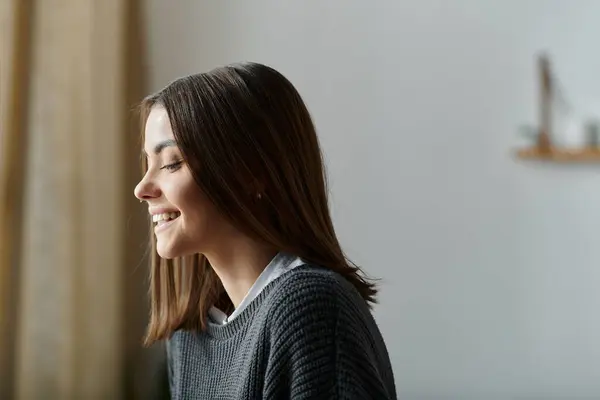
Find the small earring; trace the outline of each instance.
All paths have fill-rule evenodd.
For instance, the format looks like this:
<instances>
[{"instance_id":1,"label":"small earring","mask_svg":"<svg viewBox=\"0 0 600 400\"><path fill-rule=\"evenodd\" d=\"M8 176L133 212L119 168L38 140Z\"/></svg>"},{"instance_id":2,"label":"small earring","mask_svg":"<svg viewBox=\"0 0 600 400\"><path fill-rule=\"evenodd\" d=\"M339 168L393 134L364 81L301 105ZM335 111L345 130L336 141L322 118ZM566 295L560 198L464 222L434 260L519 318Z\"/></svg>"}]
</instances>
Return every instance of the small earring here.
<instances>
[{"instance_id":1,"label":"small earring","mask_svg":"<svg viewBox=\"0 0 600 400\"><path fill-rule=\"evenodd\" d=\"M258 192L257 197L260 201L262 199L262 195L259 193Z\"/></svg>"},{"instance_id":2,"label":"small earring","mask_svg":"<svg viewBox=\"0 0 600 400\"><path fill-rule=\"evenodd\" d=\"M143 203L143 200L139 200L140 203Z\"/></svg>"}]
</instances>

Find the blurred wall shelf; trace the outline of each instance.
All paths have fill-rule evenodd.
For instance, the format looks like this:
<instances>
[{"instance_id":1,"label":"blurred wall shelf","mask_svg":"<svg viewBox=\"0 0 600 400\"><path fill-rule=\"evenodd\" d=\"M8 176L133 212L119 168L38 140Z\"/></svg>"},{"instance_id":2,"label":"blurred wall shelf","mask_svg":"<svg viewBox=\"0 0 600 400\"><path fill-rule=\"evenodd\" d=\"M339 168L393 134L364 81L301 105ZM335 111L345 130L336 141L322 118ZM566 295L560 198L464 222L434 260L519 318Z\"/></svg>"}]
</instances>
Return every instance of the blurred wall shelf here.
<instances>
[{"instance_id":1,"label":"blurred wall shelf","mask_svg":"<svg viewBox=\"0 0 600 400\"><path fill-rule=\"evenodd\" d=\"M562 163L600 163L600 128L597 122L589 121L586 128L587 139L588 143L580 148L560 147L552 144L552 128L551 124L554 100L558 96L563 105L567 103L562 95L552 75L549 58L544 54L540 54L538 58L538 71L540 92L539 111L539 126L531 136L535 139L535 143L530 147L516 150L515 154L518 159Z\"/></svg>"},{"instance_id":2,"label":"blurred wall shelf","mask_svg":"<svg viewBox=\"0 0 600 400\"><path fill-rule=\"evenodd\" d=\"M561 163L600 163L600 148L585 148L581 149L559 148L541 149L537 147L533 147L531 148L516 150L516 157L523 160L534 160Z\"/></svg>"}]
</instances>

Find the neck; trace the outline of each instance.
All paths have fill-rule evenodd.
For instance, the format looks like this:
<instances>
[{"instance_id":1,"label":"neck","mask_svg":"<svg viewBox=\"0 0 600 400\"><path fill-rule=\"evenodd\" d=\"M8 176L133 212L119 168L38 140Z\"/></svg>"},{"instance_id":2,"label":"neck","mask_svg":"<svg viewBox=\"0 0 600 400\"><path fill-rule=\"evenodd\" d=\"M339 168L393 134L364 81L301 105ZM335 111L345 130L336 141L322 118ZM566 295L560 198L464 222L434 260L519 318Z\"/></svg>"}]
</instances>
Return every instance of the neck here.
<instances>
[{"instance_id":1,"label":"neck","mask_svg":"<svg viewBox=\"0 0 600 400\"><path fill-rule=\"evenodd\" d=\"M221 251L213 251L204 254L221 281L225 289L235 308L237 308L259 276L265 268L277 253L273 248L244 237L228 243Z\"/></svg>"}]
</instances>

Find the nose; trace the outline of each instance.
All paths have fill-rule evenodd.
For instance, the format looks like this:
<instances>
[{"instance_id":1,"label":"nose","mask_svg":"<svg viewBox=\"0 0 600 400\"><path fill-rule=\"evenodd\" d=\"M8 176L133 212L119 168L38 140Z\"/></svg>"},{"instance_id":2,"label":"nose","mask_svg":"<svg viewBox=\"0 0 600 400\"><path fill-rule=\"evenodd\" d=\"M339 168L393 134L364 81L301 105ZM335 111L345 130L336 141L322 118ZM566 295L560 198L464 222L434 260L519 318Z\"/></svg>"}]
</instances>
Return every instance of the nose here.
<instances>
[{"instance_id":1,"label":"nose","mask_svg":"<svg viewBox=\"0 0 600 400\"><path fill-rule=\"evenodd\" d=\"M150 179L148 175L145 175L139 183L138 183L134 189L134 195L140 200L149 200L160 196L160 191L156 184Z\"/></svg>"}]
</instances>

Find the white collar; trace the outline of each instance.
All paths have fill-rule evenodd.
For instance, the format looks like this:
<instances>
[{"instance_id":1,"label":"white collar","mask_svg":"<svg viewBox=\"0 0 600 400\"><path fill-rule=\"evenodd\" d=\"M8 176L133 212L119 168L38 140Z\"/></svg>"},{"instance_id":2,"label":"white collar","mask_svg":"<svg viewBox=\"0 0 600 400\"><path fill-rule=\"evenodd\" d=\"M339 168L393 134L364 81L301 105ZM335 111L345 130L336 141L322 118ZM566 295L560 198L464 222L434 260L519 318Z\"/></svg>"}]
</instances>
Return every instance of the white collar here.
<instances>
[{"instance_id":1,"label":"white collar","mask_svg":"<svg viewBox=\"0 0 600 400\"><path fill-rule=\"evenodd\" d=\"M267 285L287 272L297 267L305 264L301 258L283 252L279 252L264 269L241 302L231 315L227 316L224 312L215 307L209 308L209 316L214 323L223 324L230 322L244 310L264 289Z\"/></svg>"}]
</instances>

